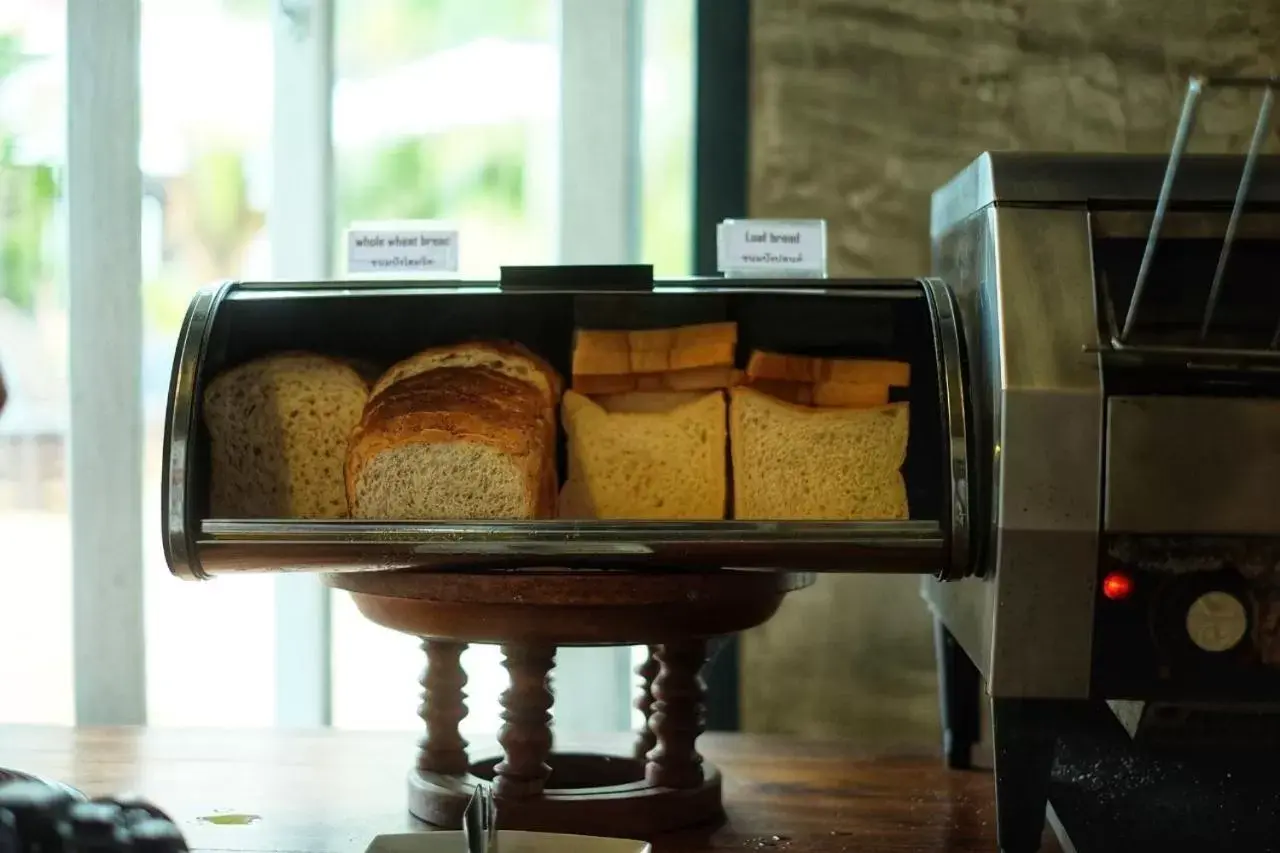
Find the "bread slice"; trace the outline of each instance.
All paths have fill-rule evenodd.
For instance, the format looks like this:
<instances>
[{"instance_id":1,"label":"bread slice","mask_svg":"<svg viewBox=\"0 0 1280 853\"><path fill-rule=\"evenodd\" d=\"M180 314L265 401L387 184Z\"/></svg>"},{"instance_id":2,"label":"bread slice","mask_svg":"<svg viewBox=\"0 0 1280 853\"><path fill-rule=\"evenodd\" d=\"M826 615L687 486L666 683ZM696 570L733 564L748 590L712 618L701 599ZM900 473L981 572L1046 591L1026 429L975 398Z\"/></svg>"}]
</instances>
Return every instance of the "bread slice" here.
<instances>
[{"instance_id":1,"label":"bread slice","mask_svg":"<svg viewBox=\"0 0 1280 853\"><path fill-rule=\"evenodd\" d=\"M202 415L210 435L211 464L210 516L221 518L338 518L349 515L343 479L343 466L349 435L360 419L368 394L366 383L352 367L338 359L302 352L289 352L259 358L221 373L208 384L203 395Z\"/></svg>"},{"instance_id":2,"label":"bread slice","mask_svg":"<svg viewBox=\"0 0 1280 853\"><path fill-rule=\"evenodd\" d=\"M732 367L737 341L737 323L722 322L661 329L628 331L616 330L578 330L575 336L572 372L576 376L593 376L656 373L705 367Z\"/></svg>"},{"instance_id":3,"label":"bread slice","mask_svg":"<svg viewBox=\"0 0 1280 853\"><path fill-rule=\"evenodd\" d=\"M561 493L560 509L562 517L643 520L679 519L709 520L724 519L727 490L725 400L721 390L709 393L664 412L611 412L584 395L569 390L562 401L562 422L569 439L569 479Z\"/></svg>"},{"instance_id":4,"label":"bread slice","mask_svg":"<svg viewBox=\"0 0 1280 853\"><path fill-rule=\"evenodd\" d=\"M811 387L812 405L820 407L857 408L881 406L889 403L890 395L890 386L886 384L860 383L833 381L827 382L815 382Z\"/></svg>"},{"instance_id":5,"label":"bread slice","mask_svg":"<svg viewBox=\"0 0 1280 853\"><path fill-rule=\"evenodd\" d=\"M440 365L388 383L370 400L347 452L346 487L353 518L444 520L477 519L524 519L550 516L554 510L555 490L554 411L535 372L523 378L490 366L455 366L450 359L439 359Z\"/></svg>"},{"instance_id":6,"label":"bread slice","mask_svg":"<svg viewBox=\"0 0 1280 853\"><path fill-rule=\"evenodd\" d=\"M788 403L749 387L737 387L730 391L730 439L734 486L734 518L749 520L840 520L901 519L909 516L904 482L900 471L907 450L909 410L905 402L860 409L816 409Z\"/></svg>"},{"instance_id":7,"label":"bread slice","mask_svg":"<svg viewBox=\"0 0 1280 853\"><path fill-rule=\"evenodd\" d=\"M802 382L773 379L755 379L747 381L748 386L785 401L801 405L841 408L860 408L886 405L890 398L890 386L881 384L834 382Z\"/></svg>"},{"instance_id":8,"label":"bread slice","mask_svg":"<svg viewBox=\"0 0 1280 853\"><path fill-rule=\"evenodd\" d=\"M637 413L666 413L686 404L698 401L706 396L706 391L636 391L627 393L604 395L593 398L596 403L608 412Z\"/></svg>"},{"instance_id":9,"label":"bread slice","mask_svg":"<svg viewBox=\"0 0 1280 853\"><path fill-rule=\"evenodd\" d=\"M747 378L813 383L829 382L882 385L894 387L908 387L910 383L910 365L904 362L868 359L834 359L787 355L757 350L751 353L746 370Z\"/></svg>"},{"instance_id":10,"label":"bread slice","mask_svg":"<svg viewBox=\"0 0 1280 853\"><path fill-rule=\"evenodd\" d=\"M702 391L727 388L741 381L742 372L728 366L713 366L654 373L600 375L574 375L572 388L582 394L592 395L625 393L635 391Z\"/></svg>"}]
</instances>

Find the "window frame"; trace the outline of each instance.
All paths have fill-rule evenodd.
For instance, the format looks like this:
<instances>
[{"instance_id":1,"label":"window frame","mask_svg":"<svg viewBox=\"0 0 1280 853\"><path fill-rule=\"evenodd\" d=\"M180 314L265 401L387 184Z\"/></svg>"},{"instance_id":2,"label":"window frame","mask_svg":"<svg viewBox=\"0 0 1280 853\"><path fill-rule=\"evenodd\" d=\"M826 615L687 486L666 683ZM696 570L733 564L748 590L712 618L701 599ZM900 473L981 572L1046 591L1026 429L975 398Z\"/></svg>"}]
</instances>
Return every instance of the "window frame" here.
<instances>
[{"instance_id":1,"label":"window frame","mask_svg":"<svg viewBox=\"0 0 1280 853\"><path fill-rule=\"evenodd\" d=\"M67 453L72 576L75 721L81 725L140 725L146 723L146 681L143 573L143 502L142 289L140 123L140 0L101 0L66 3L66 228L67 242L69 423Z\"/></svg>"},{"instance_id":2,"label":"window frame","mask_svg":"<svg viewBox=\"0 0 1280 853\"><path fill-rule=\"evenodd\" d=\"M273 278L324 281L332 277L334 234L334 163L332 133L332 96L334 85L334 30L335 0L278 0L270 11L273 34L273 81L272 190L267 219ZM315 727L332 725L331 600L329 590L316 575L283 573L274 578L275 721L280 727Z\"/></svg>"},{"instance_id":3,"label":"window frame","mask_svg":"<svg viewBox=\"0 0 1280 853\"><path fill-rule=\"evenodd\" d=\"M141 0L67 2L69 331L71 404L70 477L75 653L76 724L146 724L146 673L144 640L141 337L142 302L140 62ZM569 264L635 262L640 242L640 143L643 28L642 0L560 0L557 17L561 74L556 186L556 261ZM268 222L275 277L327 279L332 276L334 174L332 130L334 0L276 0L271 11L274 38L273 187ZM332 724L331 617L328 591L315 576L285 574L275 579L275 720L280 726L326 726ZM629 729L632 697L630 648L561 648L556 672L566 683L582 687L559 693L555 713L563 731L608 731Z\"/></svg>"}]
</instances>

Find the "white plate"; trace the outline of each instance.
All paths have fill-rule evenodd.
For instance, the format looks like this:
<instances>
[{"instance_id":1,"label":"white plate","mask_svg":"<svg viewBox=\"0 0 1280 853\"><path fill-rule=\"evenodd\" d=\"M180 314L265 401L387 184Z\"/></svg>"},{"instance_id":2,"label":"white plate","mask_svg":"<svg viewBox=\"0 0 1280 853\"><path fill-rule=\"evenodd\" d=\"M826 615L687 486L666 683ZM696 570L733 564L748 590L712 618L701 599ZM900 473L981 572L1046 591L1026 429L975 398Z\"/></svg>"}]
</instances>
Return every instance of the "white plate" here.
<instances>
[{"instance_id":1,"label":"white plate","mask_svg":"<svg viewBox=\"0 0 1280 853\"><path fill-rule=\"evenodd\" d=\"M650 853L651 846L643 841L575 835L499 830L498 835L498 848L501 853ZM464 834L459 831L431 831L415 833L382 835L375 837L365 853L466 853Z\"/></svg>"}]
</instances>

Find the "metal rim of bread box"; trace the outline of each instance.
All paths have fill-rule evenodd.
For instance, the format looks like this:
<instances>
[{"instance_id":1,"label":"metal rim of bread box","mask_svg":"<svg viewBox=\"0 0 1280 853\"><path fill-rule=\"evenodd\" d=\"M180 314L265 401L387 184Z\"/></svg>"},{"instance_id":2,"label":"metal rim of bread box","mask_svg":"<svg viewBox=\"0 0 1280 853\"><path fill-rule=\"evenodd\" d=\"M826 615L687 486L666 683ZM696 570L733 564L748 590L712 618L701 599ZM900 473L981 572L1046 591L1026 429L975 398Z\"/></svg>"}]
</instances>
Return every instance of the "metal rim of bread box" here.
<instances>
[{"instance_id":1,"label":"metal rim of bread box","mask_svg":"<svg viewBox=\"0 0 1280 853\"><path fill-rule=\"evenodd\" d=\"M971 575L969 441L959 314L949 288L939 279L807 281L803 283L709 278L657 282L647 291L656 294L766 294L925 300L928 306L937 373L944 479L939 520L798 522L721 520L701 522L566 520L449 522L200 518L189 481L196 462L201 373L217 310L224 301L335 298L353 295L462 296L503 292L496 282L431 281L225 282L200 290L190 305L176 345L165 425L166 474L162 484L163 548L172 574L199 581L227 573L314 572L330 573L440 568L453 570L542 568L585 569L743 569L783 571L930 574L945 580ZM539 293L590 296L615 294L613 289L556 288ZM637 290L617 290L616 295L635 295Z\"/></svg>"}]
</instances>

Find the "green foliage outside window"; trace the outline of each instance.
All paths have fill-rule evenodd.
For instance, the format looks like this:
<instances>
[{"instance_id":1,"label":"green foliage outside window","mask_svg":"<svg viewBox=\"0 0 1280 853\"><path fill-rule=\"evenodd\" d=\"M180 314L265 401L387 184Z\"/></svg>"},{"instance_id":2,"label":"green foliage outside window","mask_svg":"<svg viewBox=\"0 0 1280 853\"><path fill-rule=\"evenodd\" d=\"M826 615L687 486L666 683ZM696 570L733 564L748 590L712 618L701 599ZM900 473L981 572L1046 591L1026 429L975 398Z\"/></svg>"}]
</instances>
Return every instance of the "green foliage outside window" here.
<instances>
[{"instance_id":1,"label":"green foliage outside window","mask_svg":"<svg viewBox=\"0 0 1280 853\"><path fill-rule=\"evenodd\" d=\"M41 282L48 274L44 257L45 237L58 193L58 185L54 169L48 165L19 163L17 157L17 137L13 130L0 125L0 298L29 313L34 309ZM0 34L0 83L20 68L24 60L17 37Z\"/></svg>"}]
</instances>

